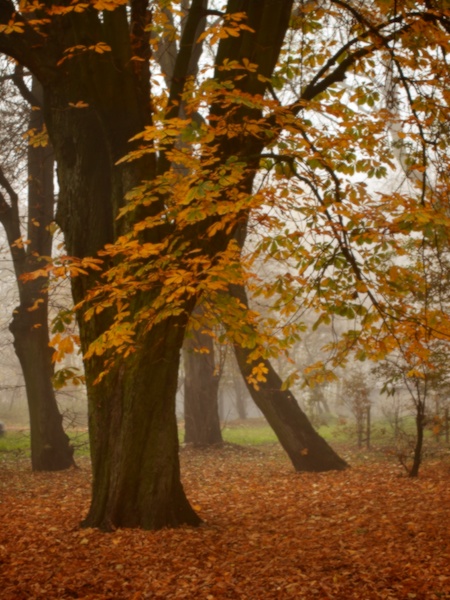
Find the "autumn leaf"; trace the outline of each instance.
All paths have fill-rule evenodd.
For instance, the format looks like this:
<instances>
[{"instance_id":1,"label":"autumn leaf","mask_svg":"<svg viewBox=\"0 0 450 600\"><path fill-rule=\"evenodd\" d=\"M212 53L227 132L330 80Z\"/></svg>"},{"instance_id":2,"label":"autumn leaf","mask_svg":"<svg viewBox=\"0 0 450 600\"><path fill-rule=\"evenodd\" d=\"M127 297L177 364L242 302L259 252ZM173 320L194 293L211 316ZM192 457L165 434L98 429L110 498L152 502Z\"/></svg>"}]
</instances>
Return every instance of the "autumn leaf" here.
<instances>
[{"instance_id":1,"label":"autumn leaf","mask_svg":"<svg viewBox=\"0 0 450 600\"><path fill-rule=\"evenodd\" d=\"M446 462L430 461L424 467L423 476L415 481L400 476L399 468L383 454L373 455L367 460L353 458L353 468L344 472L294 474L278 448L273 446L241 447L229 445L215 450L183 449L181 453L183 483L193 506L207 522L202 528L164 529L150 534L141 530L119 529L107 534L95 529L78 528L89 507L91 470L87 458L76 458L79 468L55 473L32 473L26 460L2 457L1 488L0 573L4 600L30 597L40 600L58 600L65 596L97 598L197 598L201 600L224 598L287 600L320 597L358 600L362 598L429 599L450 597L448 508L450 501Z\"/></svg>"}]
</instances>

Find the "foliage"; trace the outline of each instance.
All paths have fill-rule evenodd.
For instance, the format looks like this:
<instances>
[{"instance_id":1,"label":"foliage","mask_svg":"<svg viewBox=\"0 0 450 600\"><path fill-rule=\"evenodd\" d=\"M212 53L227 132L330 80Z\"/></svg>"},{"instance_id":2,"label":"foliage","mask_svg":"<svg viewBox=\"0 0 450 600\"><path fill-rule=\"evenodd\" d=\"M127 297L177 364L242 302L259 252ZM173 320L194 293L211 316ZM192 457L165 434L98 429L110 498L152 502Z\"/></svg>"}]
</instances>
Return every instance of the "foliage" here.
<instances>
[{"instance_id":1,"label":"foliage","mask_svg":"<svg viewBox=\"0 0 450 600\"><path fill-rule=\"evenodd\" d=\"M138 147L119 162L137 161L150 154L159 164L157 176L130 191L119 215L125 232L100 253L109 267L99 283L78 306L88 320L113 307L115 323L92 344L85 357L104 356L106 371L117 358L134 352L137 337L162 321L183 314L201 294L210 310L210 323L226 323L225 339L253 349L252 360L284 354L301 336L303 325L297 316L307 309L316 313L316 327L337 317L349 320L349 327L333 347L335 365L342 363L351 349L359 359L379 360L400 347L413 358L417 373L433 367L429 341L449 339L450 327L446 302L435 284L447 276L444 269L450 225L448 214L448 88L449 10L422 2L401 4L375 0L366 7L344 1L296 6L278 65L269 78L264 75L265 64L255 64L246 57L226 58L217 65L204 54L197 75L186 79L183 89L166 89L161 80L154 86L154 122L133 138ZM243 12L208 20L201 40L207 40L213 54L219 41L246 35L249 30ZM180 6L173 2L169 8L156 3L152 25L154 50L163 49L168 37L179 37ZM231 285L249 287L255 302L250 310L228 294ZM308 380L321 382L330 376L326 365L319 363L309 368ZM68 48L63 61L77 61L78 53L101 52L97 46ZM251 378L255 386L266 377L257 364ZM259 299L272 306L266 316L255 308ZM244 250L238 238L243 227L248 233ZM86 10L81 2L64 10Z\"/></svg>"},{"instance_id":2,"label":"foliage","mask_svg":"<svg viewBox=\"0 0 450 600\"><path fill-rule=\"evenodd\" d=\"M357 466L342 473L294 475L279 453L270 454L256 450L239 451L229 447L221 450L181 452L187 493L207 523L205 527L153 532L119 529L106 536L93 529L79 530L78 523L88 504L90 491L90 472L84 461L81 468L54 474L31 474L25 464L3 465L0 477L2 526L0 532L0 572L3 599L8 600L24 597L49 600L63 597L104 598L232 598L251 599L346 598L350 599L371 598L436 600L450 595L448 534L450 495L448 483L448 463L430 463L419 480L400 479L397 467L383 463Z\"/></svg>"}]
</instances>

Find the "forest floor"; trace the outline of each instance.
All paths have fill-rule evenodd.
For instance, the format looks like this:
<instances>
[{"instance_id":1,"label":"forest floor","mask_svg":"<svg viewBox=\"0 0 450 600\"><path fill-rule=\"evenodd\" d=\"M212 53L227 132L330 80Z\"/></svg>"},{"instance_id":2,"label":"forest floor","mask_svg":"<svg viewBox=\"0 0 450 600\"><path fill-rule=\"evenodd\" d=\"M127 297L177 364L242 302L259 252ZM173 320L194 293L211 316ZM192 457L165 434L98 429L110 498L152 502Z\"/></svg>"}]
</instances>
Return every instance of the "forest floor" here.
<instances>
[{"instance_id":1,"label":"forest floor","mask_svg":"<svg viewBox=\"0 0 450 600\"><path fill-rule=\"evenodd\" d=\"M230 445L210 450L182 449L183 482L189 499L204 521L202 527L160 531L120 530L108 534L92 529L80 529L79 524L89 506L90 470L87 458L79 459L80 468L58 473L31 473L28 459L11 459L0 461L0 596L1 600L44 599L199 599L301 600L450 599L450 455L426 462L418 479L407 478L395 461L372 454L345 457L354 463L348 471L298 475L276 445L248 448Z\"/></svg>"}]
</instances>

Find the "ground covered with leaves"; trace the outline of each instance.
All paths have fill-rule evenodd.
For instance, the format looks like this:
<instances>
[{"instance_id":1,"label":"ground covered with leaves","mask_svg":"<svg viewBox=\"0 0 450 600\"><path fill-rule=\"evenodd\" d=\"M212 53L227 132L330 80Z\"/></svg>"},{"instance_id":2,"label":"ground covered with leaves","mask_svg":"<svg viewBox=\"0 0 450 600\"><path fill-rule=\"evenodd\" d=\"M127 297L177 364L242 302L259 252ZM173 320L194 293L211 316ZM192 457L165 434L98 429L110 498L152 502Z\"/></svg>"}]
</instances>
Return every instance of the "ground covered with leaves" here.
<instances>
[{"instance_id":1,"label":"ground covered with leaves","mask_svg":"<svg viewBox=\"0 0 450 600\"><path fill-rule=\"evenodd\" d=\"M32 474L27 460L4 461L0 465L0 596L3 600L40 599L155 599L309 599L450 599L450 459L426 462L418 479L405 478L396 463L381 460L356 463L349 471L318 474L296 474L278 449L242 449L228 445L222 449L181 451L186 492L205 523L202 527L160 531L120 530L107 534L91 529L80 529L79 524L89 505L90 473L86 458L81 461L80 468L60 473Z\"/></svg>"}]
</instances>

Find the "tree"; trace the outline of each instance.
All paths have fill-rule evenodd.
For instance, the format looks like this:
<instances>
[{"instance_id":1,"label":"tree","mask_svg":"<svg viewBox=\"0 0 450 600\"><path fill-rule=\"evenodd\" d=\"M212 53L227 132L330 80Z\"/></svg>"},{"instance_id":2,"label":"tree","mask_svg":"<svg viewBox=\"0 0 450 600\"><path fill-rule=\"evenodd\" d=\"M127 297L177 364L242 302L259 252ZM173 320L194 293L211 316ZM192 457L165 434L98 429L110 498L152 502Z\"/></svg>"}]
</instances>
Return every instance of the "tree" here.
<instances>
[{"instance_id":1,"label":"tree","mask_svg":"<svg viewBox=\"0 0 450 600\"><path fill-rule=\"evenodd\" d=\"M56 156L60 189L58 211L58 220L64 233L68 252L81 260L93 257L120 234L122 224L115 221L126 194L145 180L152 180L170 166L165 152L158 157L150 154L132 162L115 163L134 147L127 141L152 123L149 62L150 52L149 14L145 3L133 2L130 14L124 6L98 4L91 9L76 11L72 7L54 7L50 26L36 18L34 7L28 6L19 14L11 3L3 1L0 12L2 27L0 49L31 69L43 86L46 123ZM142 329L138 336L140 351L131 353L98 384L94 385L104 368L103 360L95 356L86 361L86 377L89 394L91 446L94 482L92 504L85 524L105 528L120 526L160 527L182 523L197 524L199 519L187 501L179 477L178 445L174 403L180 351L188 314L195 303L188 299L184 311L154 325L150 332ZM261 32L257 48L255 35L247 29L243 35L261 56L255 56L268 78L275 66L289 20L292 2L283 1L274 6L264 1L250 17L248 27ZM168 100L167 119L176 116L178 101L185 90L187 64L196 41L195 34L200 19L204 18L203 2L194 0L189 9ZM80 313L79 324L83 352L108 329L112 317L105 312L87 322ZM87 273L73 280L74 301L80 303L96 279L95 275ZM212 256L221 250L228 240L218 234L211 245ZM155 293L147 292L134 301L136 307L149 303ZM149 237L155 241L165 237L163 224ZM161 197L149 210L150 215L164 202ZM278 26L268 22L269 5ZM228 156L231 150L224 147L221 152ZM262 92L267 84L258 83ZM15 23L25 23L24 29Z\"/></svg>"},{"instance_id":2,"label":"tree","mask_svg":"<svg viewBox=\"0 0 450 600\"><path fill-rule=\"evenodd\" d=\"M346 376L343 381L342 391L343 403L348 407L355 418L356 422L357 438L358 448L362 448L364 440L367 448L370 448L370 411L371 407L370 394L370 389L367 382L368 374L361 371L353 371ZM364 439L364 433L366 434Z\"/></svg>"},{"instance_id":3,"label":"tree","mask_svg":"<svg viewBox=\"0 0 450 600\"><path fill-rule=\"evenodd\" d=\"M432 378L429 373L426 375L421 374L405 361L405 356L398 353L395 355L391 356L378 366L376 372L383 377L384 383L382 390L385 393L392 395L402 388L406 391L412 403L414 409L415 427L415 437L414 446L412 454L412 461L408 465L409 457L406 452L399 452L399 458L408 473L409 477L417 477L422 461L424 438L424 433L427 420L426 411L429 398L431 380Z\"/></svg>"},{"instance_id":4,"label":"tree","mask_svg":"<svg viewBox=\"0 0 450 600\"><path fill-rule=\"evenodd\" d=\"M396 345L374 370L384 383L382 391L389 396L394 396L400 391L404 391L412 407L415 421L415 437L412 454L412 460L403 452L398 456L410 477L417 477L422 462L425 428L429 420L429 406L432 395L440 390L445 390L448 385L448 358L449 338L441 330L433 331L437 315L443 311L448 314L449 296L447 283L450 271L449 266L448 240L436 227L432 245L423 240L418 252L416 247L410 255L411 260L409 274L415 284L407 288L410 301L415 304L418 310L429 313L431 321L424 324L408 323L396 329ZM396 415L396 434L398 429L398 411Z\"/></svg>"},{"instance_id":5,"label":"tree","mask_svg":"<svg viewBox=\"0 0 450 600\"><path fill-rule=\"evenodd\" d=\"M290 391L285 393L281 390L282 382L270 363L266 363L272 375L271 387L267 389L247 383L251 369L247 363L249 355L240 344L234 344L237 361L241 374L249 389L251 396L274 430L296 469L328 470L345 468L346 464L312 428ZM207 335L196 331L193 338L185 340L185 441L204 445L210 443L222 443L219 419L218 402L219 379L215 371L213 344ZM161 38L156 57L168 85L175 71L177 54L173 39ZM197 25L195 36L198 41L191 55L187 69L187 75L193 77L198 75L199 65L207 19L201 19ZM173 28L175 24L174 14L166 9L164 14ZM229 294L239 288L239 296L247 301L244 288L230 287ZM242 246L244 242L242 232L246 229L240 226L237 238L238 243ZM196 110L191 118L200 123L204 121L200 112ZM247 177L246 187L251 194L254 175ZM208 354L195 352L195 343L208 349ZM185 116L186 106L182 101L179 114ZM180 148L183 143L183 135L176 143ZM184 171L187 175L189 170L185 167Z\"/></svg>"},{"instance_id":6,"label":"tree","mask_svg":"<svg viewBox=\"0 0 450 600\"><path fill-rule=\"evenodd\" d=\"M218 397L220 378L220 373L215 361L215 351L212 337L201 329L191 328L190 335L186 337L183 348L185 373L184 396L185 442L200 446L213 445L223 443L219 414ZM197 306L193 313L201 312L201 307Z\"/></svg>"},{"instance_id":7,"label":"tree","mask_svg":"<svg viewBox=\"0 0 450 600\"><path fill-rule=\"evenodd\" d=\"M0 185L10 201L0 192L0 220L5 230L13 262L19 294L20 304L14 311L10 329L14 337L14 347L22 369L26 390L30 418L31 460L33 471L49 471L65 469L73 465L73 449L63 428L62 419L57 403L52 381L54 370L52 359L53 351L49 345L50 340L48 324L48 291L49 277L44 275L32 281L24 282L22 276L35 270L39 265L40 256L51 256L52 238L51 228L54 217L53 154L50 146L43 147L38 141L37 145L30 144L27 154L28 196L28 223L27 240L23 240L20 221L19 198L4 171L0 167ZM39 135L44 125L40 107L41 87L35 78L31 91L27 87L18 68L11 77L34 109L30 111L29 130Z\"/></svg>"},{"instance_id":8,"label":"tree","mask_svg":"<svg viewBox=\"0 0 450 600\"><path fill-rule=\"evenodd\" d=\"M249 303L245 286L233 284L227 288L227 311L233 315L231 321L224 316L219 322L228 329L227 335L231 338L237 364L249 394L274 431L296 470L303 471L321 471L346 469L347 464L315 430L290 389L284 389L284 383L268 359L260 355L265 353L263 341L259 341L257 327L246 314L249 310ZM191 363L186 371L188 382L186 389L185 404L188 396L186 420L187 441L197 440L204 444L210 439L220 443L218 432L220 427L218 415L218 395L219 378L215 381L210 375L214 373L213 346L209 333L202 335L203 346L209 350L202 361L193 357L194 345L190 354ZM250 336L255 340L251 343L257 348L258 357L254 360L252 350L247 346ZM246 322L247 334L242 338L240 324ZM197 383L194 387L189 378L190 372L196 379ZM196 345L198 350L202 345L197 333ZM237 322L239 329L237 337L233 330ZM212 382L214 387L205 386L205 382ZM233 308L229 303L230 301L236 303ZM255 369L258 373L255 379Z\"/></svg>"},{"instance_id":9,"label":"tree","mask_svg":"<svg viewBox=\"0 0 450 600\"><path fill-rule=\"evenodd\" d=\"M264 415L271 426L296 469L302 471L315 471L342 470L346 468L347 464L316 431L299 405L291 390L287 388L276 372L268 359L260 356L255 358L250 348L244 343L235 342L235 354L241 372L247 384L247 388L255 403ZM244 286L230 286L231 297L237 300L242 308L247 311L249 305Z\"/></svg>"},{"instance_id":10,"label":"tree","mask_svg":"<svg viewBox=\"0 0 450 600\"><path fill-rule=\"evenodd\" d=\"M352 186L347 176L355 172L384 175L381 136L386 119L351 110L341 84L348 75L356 85L354 102L371 107L375 104L376 54L389 54L412 71L417 67L410 55L419 45L432 48L425 58L435 74L444 61L433 58L437 39L446 45L446 12L430 2L374 2L367 6L341 0L324 3L295 3L291 0L231 0L217 3L194 0L190 3L132 1L129 6L104 1L44 6L25 3L19 13L9 0L0 1L0 50L29 68L43 85L45 120L56 156L60 189L58 216L72 261L73 289L86 368L93 472L93 497L85 525L110 529L121 525L148 528L200 522L186 497L180 482L175 400L179 356L189 316L201 294L225 294L230 284L243 285L242 274L251 263L235 242L235 232L243 223L265 228L271 221L270 207L279 207L283 218L300 195L306 202L300 213L311 232L320 234L318 222L324 218L331 222L334 254L323 269L314 252L301 254L298 233L271 234L274 254L291 253L300 274L279 281L280 300L276 308L283 317L289 296L299 296L288 284L301 285L310 266L323 282L327 265L344 265L336 286L342 288L346 276L363 279L347 242L347 198L355 202L367 199L362 185ZM179 37L171 87L158 95L159 73L150 57L159 37ZM271 375L264 361L271 355L270 342L252 346L253 329L249 341L242 343L252 379L272 386ZM189 77L191 58L198 43L198 25L204 18L215 53L212 64L205 63L197 80ZM313 121L320 113L336 122L330 145L330 131ZM269 178L263 193L258 190L260 173L277 173L284 185ZM346 289L334 310L349 312L350 291ZM175 11L175 28L168 23L165 10ZM206 115L205 123L197 123L191 115L201 111ZM360 160L347 146L354 143L365 157ZM332 293L318 296L330 310ZM291 72L301 84L290 93ZM189 149L176 146L181 134ZM326 243L322 242L323 255L328 257ZM280 84L287 94L276 94Z\"/></svg>"}]
</instances>

